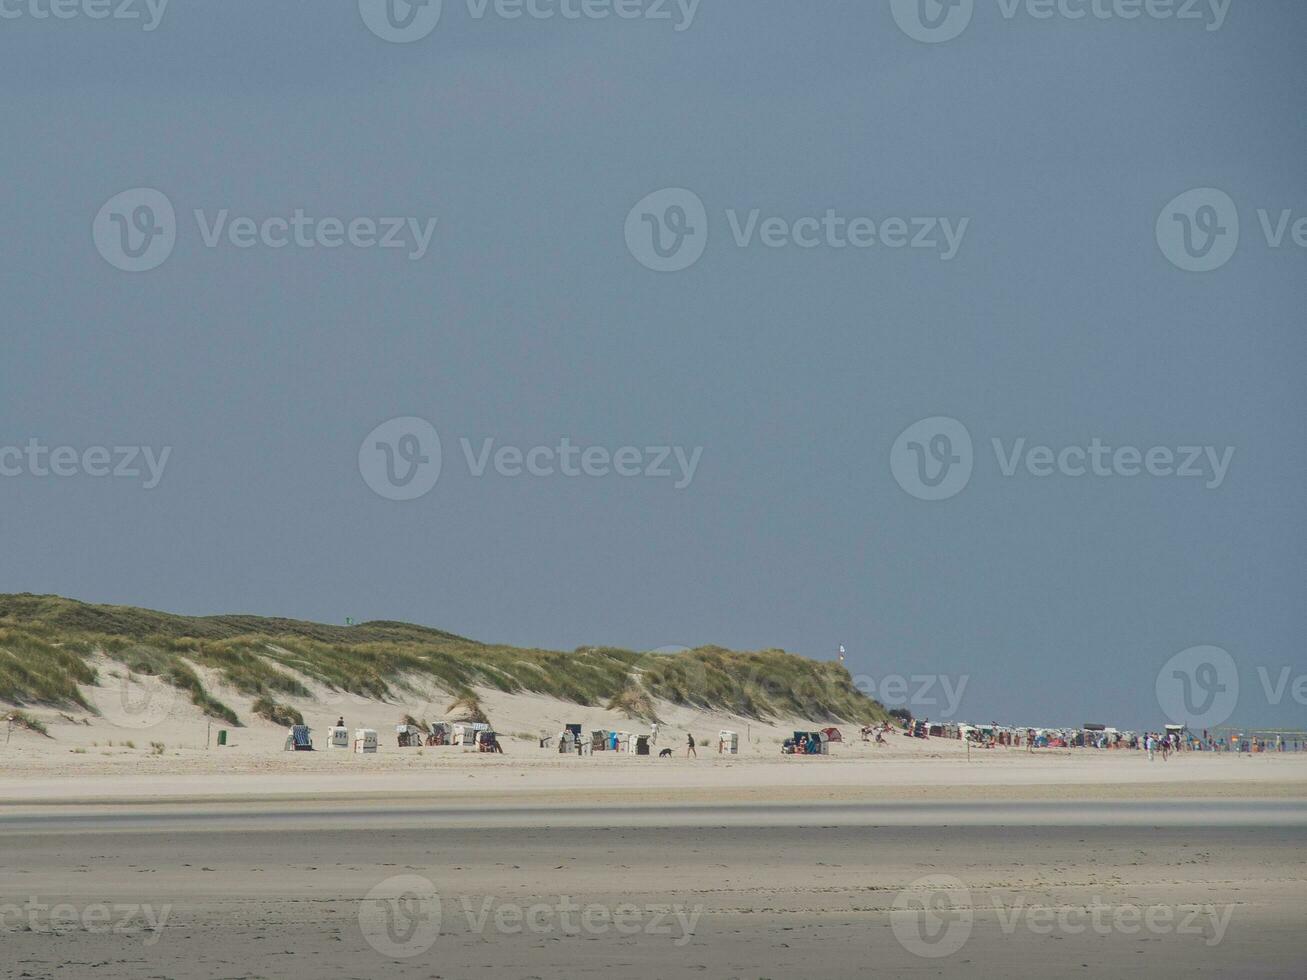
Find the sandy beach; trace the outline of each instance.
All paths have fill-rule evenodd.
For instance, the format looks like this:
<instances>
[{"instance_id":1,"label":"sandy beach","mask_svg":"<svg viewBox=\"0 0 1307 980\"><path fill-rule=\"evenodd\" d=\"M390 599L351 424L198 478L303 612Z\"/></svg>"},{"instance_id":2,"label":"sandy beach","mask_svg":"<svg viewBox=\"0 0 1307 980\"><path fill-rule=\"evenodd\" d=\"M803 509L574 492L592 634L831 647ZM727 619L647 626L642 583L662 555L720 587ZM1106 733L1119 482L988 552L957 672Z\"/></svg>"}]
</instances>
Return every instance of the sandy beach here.
<instances>
[{"instance_id":1,"label":"sandy beach","mask_svg":"<svg viewBox=\"0 0 1307 980\"><path fill-rule=\"evenodd\" d=\"M441 719L449 693L419 687L406 701L382 702L313 686L313 698L292 701L314 730L318 752L285 752L286 729L254 716L249 699L208 671L204 681L250 723L237 729L214 722L159 679L138 675L128 678L106 661L107 686L83 688L98 713L33 710L48 734L13 729L0 762L0 800L9 805L226 801L348 800L567 804L891 802L895 801L1257 799L1307 798L1307 753L1185 753L1150 763L1143 751L1054 749L970 748L956 739L915 739L891 732L883 745L860 739L857 725L842 725L843 740L822 757L781 756L781 741L795 730L827 724L801 719L752 719L658 702L658 749L671 748L671 759L602 751L582 758L539 745L571 721L585 728L648 732L648 724L599 707L584 707L539 695L477 690L500 735L505 754L485 754L454 746L398 748L393 728L406 715ZM350 728L370 727L379 731L379 752L365 755L323 748L325 730L343 714ZM716 742L722 729L739 733L739 754L719 754ZM696 758L686 758L686 733L697 738ZM225 727L228 745L216 744Z\"/></svg>"},{"instance_id":2,"label":"sandy beach","mask_svg":"<svg viewBox=\"0 0 1307 980\"><path fill-rule=\"evenodd\" d=\"M1056 976L1112 975L1286 977L1302 975L1307 901L1307 804L1298 802L1221 802L855 805L472 807L228 803L217 806L77 808L39 814L10 806L0 816L0 849L21 859L6 874L0 976L212 977L463 977L478 972L501 977L626 976L757 978L811 976L819 955L822 977L991 975Z\"/></svg>"},{"instance_id":3,"label":"sandy beach","mask_svg":"<svg viewBox=\"0 0 1307 980\"><path fill-rule=\"evenodd\" d=\"M596 805L626 803L837 803L929 801L1086 801L1307 799L1307 756L1191 756L1150 764L1138 753L1069 753L1032 756L1020 751L996 750L980 757L880 758L861 745L827 758L730 759L712 755L698 759L562 758L547 750L529 749L516 756L490 757L449 748L364 757L323 753L279 755L257 766L220 773L207 757L180 769L175 761L153 757L129 758L121 772L87 770L52 773L37 768L0 767L0 793L6 806L111 804L178 805L207 802L349 801Z\"/></svg>"},{"instance_id":4,"label":"sandy beach","mask_svg":"<svg viewBox=\"0 0 1307 980\"><path fill-rule=\"evenodd\" d=\"M590 728L646 729L621 716L538 697L481 692L506 740L503 756L448 747L398 748L391 733L400 715L430 705L303 703L318 732L340 713L383 734L377 754L284 752L285 729L260 721L228 732L228 745L218 748L213 726L189 705L93 689L108 709L95 717L45 711L47 735L15 730L0 764L0 977L305 977L809 977L856 977L874 971L907 976L1298 976L1307 964L1307 754L1184 754L1151 763L1138 751L970 749L958 741L890 735L884 746L862 741L852 725L827 757L781 756L778 746L800 719L766 722L660 705L660 744L674 749L669 759L603 752L582 758L539 746L539 737L572 719ZM740 754L718 754L713 737L723 728L740 732ZM699 737L698 757L686 758L685 733Z\"/></svg>"}]
</instances>

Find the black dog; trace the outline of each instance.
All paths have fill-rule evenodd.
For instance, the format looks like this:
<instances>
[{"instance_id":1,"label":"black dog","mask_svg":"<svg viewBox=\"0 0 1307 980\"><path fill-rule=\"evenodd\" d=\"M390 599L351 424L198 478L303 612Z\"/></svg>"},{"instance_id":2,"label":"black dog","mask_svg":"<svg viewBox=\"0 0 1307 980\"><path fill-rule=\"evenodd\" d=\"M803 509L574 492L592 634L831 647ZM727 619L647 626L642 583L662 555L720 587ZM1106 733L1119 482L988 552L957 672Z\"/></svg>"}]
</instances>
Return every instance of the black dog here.
<instances>
[{"instance_id":1,"label":"black dog","mask_svg":"<svg viewBox=\"0 0 1307 980\"><path fill-rule=\"evenodd\" d=\"M670 758L673 754L671 748L665 748L659 752L659 758Z\"/></svg>"}]
</instances>

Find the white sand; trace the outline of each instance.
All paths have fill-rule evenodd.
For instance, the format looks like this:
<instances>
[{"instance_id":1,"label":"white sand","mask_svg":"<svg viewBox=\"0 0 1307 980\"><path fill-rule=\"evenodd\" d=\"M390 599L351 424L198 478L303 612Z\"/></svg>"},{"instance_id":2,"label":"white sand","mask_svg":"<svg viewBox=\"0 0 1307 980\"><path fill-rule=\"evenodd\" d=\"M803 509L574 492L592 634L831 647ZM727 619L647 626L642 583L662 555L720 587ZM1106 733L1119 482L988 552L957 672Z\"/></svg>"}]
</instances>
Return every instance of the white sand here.
<instances>
[{"instance_id":1,"label":"white sand","mask_svg":"<svg viewBox=\"0 0 1307 980\"><path fill-rule=\"evenodd\" d=\"M105 661L98 665L108 686L84 690L101 714L26 709L48 726L49 738L21 729L12 732L0 758L0 797L9 803L184 799L322 798L423 796L473 800L509 794L526 802L806 801L943 799L1267 798L1307 796L1307 753L1243 755L1191 753L1152 763L1136 751L972 749L953 739L911 739L892 733L883 747L859 740L857 726L841 725L846 741L832 745L830 757L782 757L779 743L793 730L820 727L820 723L792 719L767 723L660 703L659 748L673 748L671 760L605 752L582 758L539 747L540 735L554 735L569 721L591 728L648 732L646 724L597 707L587 708L541 696L481 691L482 704L504 741L505 755L488 755L457 747L397 748L393 727L407 714L430 721L447 719L448 693L428 690L395 703L378 702L313 686L314 698L294 701L323 746L326 728L343 714L349 727L377 728L382 746L374 756L327 750L305 753L283 752L286 731L251 714L251 700L222 683L214 671L204 671L206 687L250 723L248 728L228 729L229 745L217 747L219 723L205 717L185 696L152 677L124 678L122 666ZM718 755L715 743L722 728L740 733L740 755ZM698 758L686 759L686 731L696 735Z\"/></svg>"}]
</instances>

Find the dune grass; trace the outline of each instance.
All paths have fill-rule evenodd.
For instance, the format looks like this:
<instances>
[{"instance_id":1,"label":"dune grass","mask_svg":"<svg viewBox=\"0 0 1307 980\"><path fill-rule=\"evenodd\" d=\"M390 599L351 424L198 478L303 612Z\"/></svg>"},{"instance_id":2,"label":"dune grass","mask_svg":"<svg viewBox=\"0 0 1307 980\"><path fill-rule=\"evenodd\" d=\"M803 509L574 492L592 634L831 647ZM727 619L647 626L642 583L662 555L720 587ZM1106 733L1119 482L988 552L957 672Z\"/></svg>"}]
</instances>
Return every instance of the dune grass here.
<instances>
[{"instance_id":1,"label":"dune grass","mask_svg":"<svg viewBox=\"0 0 1307 980\"><path fill-rule=\"evenodd\" d=\"M28 730L46 737L50 737L46 725L26 712L14 710L3 716L5 721L14 726Z\"/></svg>"},{"instance_id":2,"label":"dune grass","mask_svg":"<svg viewBox=\"0 0 1307 980\"><path fill-rule=\"evenodd\" d=\"M452 719L463 722L490 724L490 719L483 710L480 700L471 689L458 692L456 698L446 707L446 712Z\"/></svg>"},{"instance_id":3,"label":"dune grass","mask_svg":"<svg viewBox=\"0 0 1307 980\"><path fill-rule=\"evenodd\" d=\"M484 644L440 630L389 621L341 626L248 616L183 617L130 607L96 606L56 596L0 595L0 702L90 708L77 687L98 682L91 658L100 653L136 672L157 676L183 691L208 715L238 726L241 722L234 711L208 693L194 667L211 668L238 691L256 700L256 714L286 719L284 699L308 697L305 678L334 690L391 701L418 682L451 692L451 709L484 716L474 688L547 695L583 706L606 706L645 720L655 720L654 699L753 718L789 716L836 721L880 721L887 716L882 706L857 691L842 664L810 660L778 650L744 653L711 646L673 654L651 654L606 647L587 647L567 652Z\"/></svg>"},{"instance_id":4,"label":"dune grass","mask_svg":"<svg viewBox=\"0 0 1307 980\"><path fill-rule=\"evenodd\" d=\"M295 725L304 725L303 715L296 709L288 705L282 704L267 696L261 696L252 704L252 712L276 724L288 727Z\"/></svg>"},{"instance_id":5,"label":"dune grass","mask_svg":"<svg viewBox=\"0 0 1307 980\"><path fill-rule=\"evenodd\" d=\"M94 683L95 674L80 653L66 649L18 629L0 625L0 698L16 704L35 703L73 705L84 708L89 707L76 685ZM6 697L11 692L20 697Z\"/></svg>"},{"instance_id":6,"label":"dune grass","mask_svg":"<svg viewBox=\"0 0 1307 980\"><path fill-rule=\"evenodd\" d=\"M607 710L621 711L627 718L649 722L659 721L655 705L649 693L634 679L629 685L613 696L606 705Z\"/></svg>"}]
</instances>

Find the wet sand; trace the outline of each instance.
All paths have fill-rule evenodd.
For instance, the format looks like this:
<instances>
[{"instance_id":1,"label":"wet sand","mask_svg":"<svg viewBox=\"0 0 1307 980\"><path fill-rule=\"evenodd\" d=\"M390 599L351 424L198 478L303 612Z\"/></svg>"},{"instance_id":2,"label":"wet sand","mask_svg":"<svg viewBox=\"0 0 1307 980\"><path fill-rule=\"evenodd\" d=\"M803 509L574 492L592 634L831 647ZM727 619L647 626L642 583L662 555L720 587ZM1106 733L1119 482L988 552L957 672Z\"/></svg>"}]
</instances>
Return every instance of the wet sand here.
<instances>
[{"instance_id":1,"label":"wet sand","mask_svg":"<svg viewBox=\"0 0 1307 980\"><path fill-rule=\"evenodd\" d=\"M578 759L514 738L504 756L388 745L376 755L283 752L284 731L244 729L224 749L204 749L203 727L161 723L143 734L67 722L46 738L20 733L0 766L0 980L50 977L293 978L779 978L1039 976L1284 977L1307 975L1307 754L1194 755L1151 763L1139 752L974 750L951 740L893 738L882 747L852 739L821 758L781 757L777 730L695 718L700 729L737 726L746 734L740 754L661 759L606 753Z\"/></svg>"},{"instance_id":2,"label":"wet sand","mask_svg":"<svg viewBox=\"0 0 1307 980\"><path fill-rule=\"evenodd\" d=\"M623 806L266 803L13 807L0 809L0 977L381 977L635 977L1096 976L1291 977L1307 972L1307 802L1282 800L1255 802L852 803Z\"/></svg>"}]
</instances>

